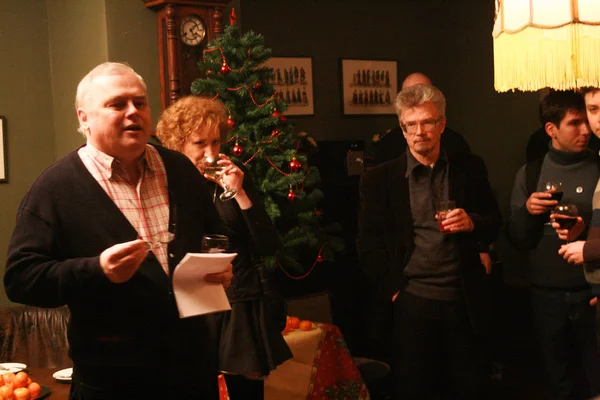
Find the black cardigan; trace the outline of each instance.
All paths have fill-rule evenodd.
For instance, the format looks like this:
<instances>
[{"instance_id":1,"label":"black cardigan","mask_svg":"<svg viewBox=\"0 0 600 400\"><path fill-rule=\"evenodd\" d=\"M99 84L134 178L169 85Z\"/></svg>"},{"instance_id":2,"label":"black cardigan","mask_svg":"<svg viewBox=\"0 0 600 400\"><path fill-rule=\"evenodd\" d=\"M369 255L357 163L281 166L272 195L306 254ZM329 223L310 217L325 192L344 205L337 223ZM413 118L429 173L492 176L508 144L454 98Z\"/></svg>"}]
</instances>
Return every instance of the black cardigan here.
<instances>
[{"instance_id":1,"label":"black cardigan","mask_svg":"<svg viewBox=\"0 0 600 400\"><path fill-rule=\"evenodd\" d=\"M9 246L4 282L8 298L14 302L43 307L55 307L67 304L71 312L68 334L70 346L70 355L76 365L114 367L147 368L162 362L160 370L171 372L180 379L196 379L204 371L213 379L216 372L216 355L219 315L179 319L173 295L171 278L165 274L158 260L150 253L133 277L122 285L110 282L103 273L99 264L99 256L103 250L118 243L135 240L139 235L118 208L87 170L75 150L43 172L29 190L19 207L16 224ZM166 167L170 207L171 226L175 226L175 240L168 245L169 267L171 272L187 252L199 252L203 233L222 231L221 225L205 182L192 163L180 153L157 147Z\"/></svg>"},{"instance_id":2,"label":"black cardigan","mask_svg":"<svg viewBox=\"0 0 600 400\"><path fill-rule=\"evenodd\" d=\"M394 292L404 288L406 284L404 269L412 253L414 244L408 180L405 175L407 167L407 157L405 152L399 157L378 166L361 176L360 196L359 229L357 243L360 264L367 274L390 301ZM480 261L479 255L481 243L490 243L494 241L502 225L502 217L487 178L487 171L481 158L471 155L451 156L449 153L449 196L456 201L457 207L465 209L473 221L475 228L473 232L457 233L462 286L473 327L478 332L483 331L487 323L485 270Z\"/></svg>"}]
</instances>

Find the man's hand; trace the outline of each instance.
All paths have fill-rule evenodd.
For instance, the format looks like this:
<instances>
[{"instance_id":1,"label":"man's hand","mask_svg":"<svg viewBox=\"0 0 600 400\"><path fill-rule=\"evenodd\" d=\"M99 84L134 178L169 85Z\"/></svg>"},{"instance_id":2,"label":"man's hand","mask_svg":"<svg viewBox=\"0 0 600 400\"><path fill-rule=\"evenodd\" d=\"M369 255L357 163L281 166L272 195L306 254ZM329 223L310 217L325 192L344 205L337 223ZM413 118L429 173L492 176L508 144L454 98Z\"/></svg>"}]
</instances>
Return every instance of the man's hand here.
<instances>
[{"instance_id":1,"label":"man's hand","mask_svg":"<svg viewBox=\"0 0 600 400\"><path fill-rule=\"evenodd\" d=\"M561 246L561 247L557 253L561 256L567 261L572 264L583 264L584 261L583 256L583 248L585 244L585 241L575 241L577 242L572 242Z\"/></svg>"},{"instance_id":2,"label":"man's hand","mask_svg":"<svg viewBox=\"0 0 600 400\"><path fill-rule=\"evenodd\" d=\"M551 199L552 194L551 190L546 192L535 192L531 194L526 203L527 209L531 215L540 215L549 212L551 208L557 205L559 201Z\"/></svg>"},{"instance_id":3,"label":"man's hand","mask_svg":"<svg viewBox=\"0 0 600 400\"><path fill-rule=\"evenodd\" d=\"M570 229L562 229L559 223L555 222L552 222L551 225L556 231L558 235L559 239L569 241L577 239L585 229L585 224L582 218L578 216L576 224ZM551 220L554 221L554 217L558 214L551 214L550 217Z\"/></svg>"},{"instance_id":4,"label":"man's hand","mask_svg":"<svg viewBox=\"0 0 600 400\"><path fill-rule=\"evenodd\" d=\"M474 224L472 220L463 208L456 208L446 214L446 218L441 222L444 231L450 231L451 233L464 232L470 232L474 230Z\"/></svg>"},{"instance_id":5,"label":"man's hand","mask_svg":"<svg viewBox=\"0 0 600 400\"><path fill-rule=\"evenodd\" d=\"M487 275L490 275L492 272L492 262L491 257L489 253L479 253L480 259L485 269Z\"/></svg>"},{"instance_id":6,"label":"man's hand","mask_svg":"<svg viewBox=\"0 0 600 400\"><path fill-rule=\"evenodd\" d=\"M135 274L142 262L146 257L148 252L146 243L142 240L138 239L133 241L117 244L103 251L100 256L100 265L104 273L109 280L114 283L123 283L128 281Z\"/></svg>"},{"instance_id":7,"label":"man's hand","mask_svg":"<svg viewBox=\"0 0 600 400\"><path fill-rule=\"evenodd\" d=\"M210 283L221 283L226 290L230 286L233 275L232 270L232 265L230 262L227 269L223 272L206 274L204 280Z\"/></svg>"}]
</instances>

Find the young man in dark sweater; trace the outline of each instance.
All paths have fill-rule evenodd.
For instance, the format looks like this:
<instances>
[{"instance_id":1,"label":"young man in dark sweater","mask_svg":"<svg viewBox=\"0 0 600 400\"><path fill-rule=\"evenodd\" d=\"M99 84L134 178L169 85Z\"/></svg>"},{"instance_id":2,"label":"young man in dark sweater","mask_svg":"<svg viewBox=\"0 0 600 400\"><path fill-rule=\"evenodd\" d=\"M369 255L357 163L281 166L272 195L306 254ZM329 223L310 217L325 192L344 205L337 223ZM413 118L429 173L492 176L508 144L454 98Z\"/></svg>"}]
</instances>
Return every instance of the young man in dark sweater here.
<instances>
[{"instance_id":1,"label":"young man in dark sweater","mask_svg":"<svg viewBox=\"0 0 600 400\"><path fill-rule=\"evenodd\" d=\"M559 202L551 199L553 190L546 190L546 181L561 181L563 190L562 203L571 203L577 206L581 218L588 226L592 213L592 198L599 176L597 155L587 148L591 133L587 121L584 102L581 95L572 91L562 92L550 92L542 101L540 107L540 120L551 140L551 146L541 165L535 191L530 193L531 177L525 165L517 172L511 200L511 215L508 225L508 237L515 247L529 252L529 277L531 292L532 315L546 376L553 399L574 399L598 394L600 366L596 343L595 308L589 306L591 291L581 268L574 268L557 253L563 243L549 223L550 212ZM577 365L573 365L573 359L583 366L590 387L583 391L577 380Z\"/></svg>"},{"instance_id":2,"label":"young man in dark sweater","mask_svg":"<svg viewBox=\"0 0 600 400\"><path fill-rule=\"evenodd\" d=\"M104 63L95 68L83 78L77 89L76 106L81 131L88 142L45 170L32 186L19 206L16 224L9 246L4 282L8 298L12 301L40 307L68 306L71 313L68 330L69 350L74 366L70 396L71 400L95 399L104 400L174 398L178 399L217 398L217 353L220 315L214 314L180 319L175 301L172 278L174 269L187 252L199 252L203 234L218 231L221 226L205 182L193 164L183 154L146 144L152 129L145 82L129 66L118 63ZM226 272L207 275L205 280L226 286L231 282L231 264ZM157 367L161 372L161 381L157 384Z\"/></svg>"}]
</instances>

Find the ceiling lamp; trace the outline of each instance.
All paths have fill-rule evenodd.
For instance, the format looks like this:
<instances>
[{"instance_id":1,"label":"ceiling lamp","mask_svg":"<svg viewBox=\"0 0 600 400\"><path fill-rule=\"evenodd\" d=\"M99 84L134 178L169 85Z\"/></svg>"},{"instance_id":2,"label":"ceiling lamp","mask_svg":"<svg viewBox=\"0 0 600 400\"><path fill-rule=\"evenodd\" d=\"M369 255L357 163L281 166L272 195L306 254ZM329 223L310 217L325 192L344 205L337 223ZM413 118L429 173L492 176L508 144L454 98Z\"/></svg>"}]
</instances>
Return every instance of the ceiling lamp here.
<instances>
[{"instance_id":1,"label":"ceiling lamp","mask_svg":"<svg viewBox=\"0 0 600 400\"><path fill-rule=\"evenodd\" d=\"M572 89L589 86L600 87L600 0L496 0L496 14L493 32L495 88L499 93L511 90L534 91L547 87L562 90Z\"/></svg>"}]
</instances>

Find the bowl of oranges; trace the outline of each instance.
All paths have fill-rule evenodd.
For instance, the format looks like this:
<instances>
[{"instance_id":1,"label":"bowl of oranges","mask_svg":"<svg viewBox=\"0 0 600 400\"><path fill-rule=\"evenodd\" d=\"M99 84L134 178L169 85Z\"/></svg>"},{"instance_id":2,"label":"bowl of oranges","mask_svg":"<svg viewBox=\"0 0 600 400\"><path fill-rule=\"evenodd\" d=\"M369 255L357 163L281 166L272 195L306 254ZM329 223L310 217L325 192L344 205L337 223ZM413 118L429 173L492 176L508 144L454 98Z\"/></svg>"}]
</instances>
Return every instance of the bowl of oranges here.
<instances>
[{"instance_id":1,"label":"bowl of oranges","mask_svg":"<svg viewBox=\"0 0 600 400\"><path fill-rule=\"evenodd\" d=\"M0 377L0 400L30 400L43 398L50 393L47 388L43 388L36 382L33 381L24 370L16 373L10 372L3 373Z\"/></svg>"}]
</instances>

